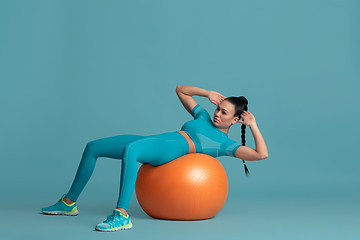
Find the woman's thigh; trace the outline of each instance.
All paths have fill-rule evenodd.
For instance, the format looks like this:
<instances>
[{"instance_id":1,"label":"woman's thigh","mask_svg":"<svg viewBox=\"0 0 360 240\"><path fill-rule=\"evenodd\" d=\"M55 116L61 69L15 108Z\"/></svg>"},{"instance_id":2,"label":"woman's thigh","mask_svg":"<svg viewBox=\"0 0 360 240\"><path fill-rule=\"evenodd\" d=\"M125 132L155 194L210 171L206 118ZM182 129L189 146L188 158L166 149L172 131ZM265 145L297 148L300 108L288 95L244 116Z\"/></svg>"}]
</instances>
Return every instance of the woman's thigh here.
<instances>
[{"instance_id":1,"label":"woman's thigh","mask_svg":"<svg viewBox=\"0 0 360 240\"><path fill-rule=\"evenodd\" d=\"M125 146L131 143L132 142L145 138L145 136L135 135L119 135L117 136L109 137L92 141L88 143L87 148L86 146L87 151L90 151L96 158L99 157L105 157L117 159L122 159Z\"/></svg>"},{"instance_id":2,"label":"woman's thigh","mask_svg":"<svg viewBox=\"0 0 360 240\"><path fill-rule=\"evenodd\" d=\"M155 166L161 165L173 160L188 153L188 144L185 138L178 133L174 132L166 133L145 137L132 142L127 145L128 150L134 152L136 156L138 162L144 163L148 163Z\"/></svg>"}]
</instances>

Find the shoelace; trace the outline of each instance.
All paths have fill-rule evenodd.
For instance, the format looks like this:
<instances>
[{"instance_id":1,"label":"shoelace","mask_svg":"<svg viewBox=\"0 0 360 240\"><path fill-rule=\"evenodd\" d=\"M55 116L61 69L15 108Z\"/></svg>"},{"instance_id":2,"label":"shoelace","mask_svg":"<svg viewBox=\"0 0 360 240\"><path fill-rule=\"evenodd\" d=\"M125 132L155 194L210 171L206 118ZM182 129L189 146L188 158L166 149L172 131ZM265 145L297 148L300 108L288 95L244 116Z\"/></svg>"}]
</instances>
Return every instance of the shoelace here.
<instances>
[{"instance_id":1,"label":"shoelace","mask_svg":"<svg viewBox=\"0 0 360 240\"><path fill-rule=\"evenodd\" d=\"M114 213L108 215L106 221L105 219L104 223L108 223L113 221L116 215L120 216L120 215L118 211L114 211Z\"/></svg>"}]
</instances>

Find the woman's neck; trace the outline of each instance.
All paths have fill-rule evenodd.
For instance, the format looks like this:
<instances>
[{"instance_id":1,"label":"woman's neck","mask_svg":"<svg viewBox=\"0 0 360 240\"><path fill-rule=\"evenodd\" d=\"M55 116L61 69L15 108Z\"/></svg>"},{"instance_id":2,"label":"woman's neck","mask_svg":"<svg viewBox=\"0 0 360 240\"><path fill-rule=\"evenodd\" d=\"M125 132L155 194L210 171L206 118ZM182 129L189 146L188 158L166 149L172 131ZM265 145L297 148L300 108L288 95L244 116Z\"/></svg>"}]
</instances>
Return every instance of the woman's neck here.
<instances>
[{"instance_id":1,"label":"woman's neck","mask_svg":"<svg viewBox=\"0 0 360 240\"><path fill-rule=\"evenodd\" d=\"M229 128L224 129L218 128L219 130L223 132L227 135L228 135Z\"/></svg>"}]
</instances>

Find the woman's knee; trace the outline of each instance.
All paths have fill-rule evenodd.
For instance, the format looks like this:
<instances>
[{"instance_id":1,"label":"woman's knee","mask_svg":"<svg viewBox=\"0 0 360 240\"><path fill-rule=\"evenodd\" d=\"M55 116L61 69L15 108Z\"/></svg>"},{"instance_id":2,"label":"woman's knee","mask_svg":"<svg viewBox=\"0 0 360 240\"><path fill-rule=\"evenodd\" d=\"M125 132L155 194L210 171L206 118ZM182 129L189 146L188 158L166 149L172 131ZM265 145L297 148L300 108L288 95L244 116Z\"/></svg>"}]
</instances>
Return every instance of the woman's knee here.
<instances>
[{"instance_id":1,"label":"woman's knee","mask_svg":"<svg viewBox=\"0 0 360 240\"><path fill-rule=\"evenodd\" d=\"M130 143L126 145L125 144L124 153L126 155L130 155L128 154L134 155L134 153L141 151L141 148L140 150L138 144L135 143L137 142L132 142Z\"/></svg>"},{"instance_id":2,"label":"woman's knee","mask_svg":"<svg viewBox=\"0 0 360 240\"><path fill-rule=\"evenodd\" d=\"M88 142L85 148L85 150L89 150L94 148L95 142L96 141L92 141Z\"/></svg>"},{"instance_id":3,"label":"woman's knee","mask_svg":"<svg viewBox=\"0 0 360 240\"><path fill-rule=\"evenodd\" d=\"M96 150L97 148L97 144L96 141L98 140L96 140L88 142L84 150L84 155L85 153L89 154L93 154Z\"/></svg>"}]
</instances>

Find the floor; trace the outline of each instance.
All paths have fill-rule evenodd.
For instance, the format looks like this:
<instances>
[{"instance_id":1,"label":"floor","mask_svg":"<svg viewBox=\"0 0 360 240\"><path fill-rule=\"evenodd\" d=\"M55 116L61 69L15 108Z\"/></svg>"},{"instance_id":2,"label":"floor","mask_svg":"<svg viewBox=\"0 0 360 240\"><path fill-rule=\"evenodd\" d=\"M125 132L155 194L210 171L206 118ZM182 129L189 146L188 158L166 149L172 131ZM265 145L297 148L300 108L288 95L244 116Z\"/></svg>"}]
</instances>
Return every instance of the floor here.
<instances>
[{"instance_id":1,"label":"floor","mask_svg":"<svg viewBox=\"0 0 360 240\"><path fill-rule=\"evenodd\" d=\"M227 201L220 213L211 219L200 221L170 221L154 219L146 215L138 204L135 196L133 196L129 211L133 224L133 229L114 232L100 232L93 230L96 224L103 221L112 210L112 202L103 196L91 197L86 197L90 192L85 193L83 199L78 201L79 215L74 217L62 216L50 216L41 214L40 209L49 202L49 198L56 198L55 194L43 196L35 191L27 192L28 200L19 207L11 194L5 194L2 198L6 204L2 204L0 221L3 230L0 234L1 240L14 239L103 239L118 239L124 237L128 239L233 239L274 239L278 240L314 239L318 240L323 239L360 239L360 208L358 195L349 196L305 194L284 194L276 196L272 194L249 194L245 197L229 194ZM102 201L101 206L95 203Z\"/></svg>"}]
</instances>

